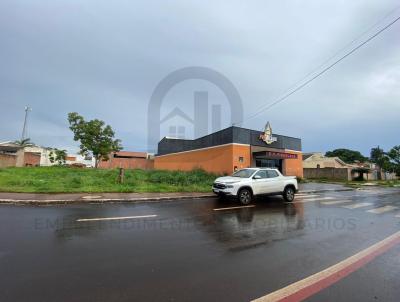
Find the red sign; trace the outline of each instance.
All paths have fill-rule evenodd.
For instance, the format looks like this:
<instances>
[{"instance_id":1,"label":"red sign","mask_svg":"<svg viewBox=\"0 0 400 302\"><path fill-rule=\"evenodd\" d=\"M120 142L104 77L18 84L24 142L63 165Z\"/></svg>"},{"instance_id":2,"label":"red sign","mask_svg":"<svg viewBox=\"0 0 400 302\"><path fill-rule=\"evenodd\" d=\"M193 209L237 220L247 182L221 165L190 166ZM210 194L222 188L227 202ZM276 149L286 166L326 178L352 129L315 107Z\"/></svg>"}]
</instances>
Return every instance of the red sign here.
<instances>
[{"instance_id":1,"label":"red sign","mask_svg":"<svg viewBox=\"0 0 400 302\"><path fill-rule=\"evenodd\" d=\"M299 155L295 154L280 152L266 151L266 157L281 159L296 159L299 157L297 156Z\"/></svg>"}]
</instances>

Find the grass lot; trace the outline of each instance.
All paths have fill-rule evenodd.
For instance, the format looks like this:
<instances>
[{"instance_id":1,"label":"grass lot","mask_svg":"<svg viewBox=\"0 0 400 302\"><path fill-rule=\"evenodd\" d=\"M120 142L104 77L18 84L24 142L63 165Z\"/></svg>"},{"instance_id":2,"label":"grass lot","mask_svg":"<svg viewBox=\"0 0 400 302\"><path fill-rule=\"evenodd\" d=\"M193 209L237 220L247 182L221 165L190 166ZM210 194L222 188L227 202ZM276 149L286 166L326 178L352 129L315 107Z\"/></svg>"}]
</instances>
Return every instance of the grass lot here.
<instances>
[{"instance_id":1,"label":"grass lot","mask_svg":"<svg viewBox=\"0 0 400 302\"><path fill-rule=\"evenodd\" d=\"M10 168L0 169L0 192L66 193L87 192L210 192L211 185L217 176L200 170L188 172L172 171L163 171L125 170L125 180L122 185L117 182L118 174L118 170L88 169L64 167L28 167L26 168Z\"/></svg>"}]
</instances>

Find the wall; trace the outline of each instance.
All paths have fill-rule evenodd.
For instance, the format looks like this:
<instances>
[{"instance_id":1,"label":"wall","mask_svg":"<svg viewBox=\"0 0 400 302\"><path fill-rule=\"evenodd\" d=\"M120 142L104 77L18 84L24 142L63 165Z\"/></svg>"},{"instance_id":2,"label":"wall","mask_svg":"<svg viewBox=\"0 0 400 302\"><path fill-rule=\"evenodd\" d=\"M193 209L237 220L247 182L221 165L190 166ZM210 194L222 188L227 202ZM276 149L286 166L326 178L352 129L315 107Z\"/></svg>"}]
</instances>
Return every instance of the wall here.
<instances>
[{"instance_id":1,"label":"wall","mask_svg":"<svg viewBox=\"0 0 400 302\"><path fill-rule=\"evenodd\" d=\"M153 169L154 167L154 161L149 159L143 158L119 158L109 157L111 158L107 161L103 161L99 162L99 168L112 169L116 168L135 169L141 169L146 170Z\"/></svg>"},{"instance_id":2,"label":"wall","mask_svg":"<svg viewBox=\"0 0 400 302\"><path fill-rule=\"evenodd\" d=\"M277 137L277 141L269 145L258 138L262 132L262 131L248 129L237 127L230 127L216 132L193 140L164 138L158 143L158 155L162 155L186 151L190 151L233 143L264 147L268 147L278 149L287 149L301 151L301 139L275 134L273 136Z\"/></svg>"},{"instance_id":3,"label":"wall","mask_svg":"<svg viewBox=\"0 0 400 302\"><path fill-rule=\"evenodd\" d=\"M303 168L304 178L309 179L317 178L321 178L337 180L351 180L351 169L347 168Z\"/></svg>"},{"instance_id":4,"label":"wall","mask_svg":"<svg viewBox=\"0 0 400 302\"><path fill-rule=\"evenodd\" d=\"M164 170L176 170L189 171L198 168L204 169L206 171L218 174L230 174L233 172L235 165L238 169L252 166L251 165L250 146L246 145L229 144L227 145L219 146L196 150L171 154L160 156L156 156L154 162L154 168ZM239 157L243 157L243 162L239 162Z\"/></svg>"},{"instance_id":5,"label":"wall","mask_svg":"<svg viewBox=\"0 0 400 302\"><path fill-rule=\"evenodd\" d=\"M24 152L24 166L40 166L41 155L40 153L28 152Z\"/></svg>"},{"instance_id":6,"label":"wall","mask_svg":"<svg viewBox=\"0 0 400 302\"><path fill-rule=\"evenodd\" d=\"M16 155L2 154L0 152L0 168L11 167L15 167L16 165L17 156Z\"/></svg>"},{"instance_id":7,"label":"wall","mask_svg":"<svg viewBox=\"0 0 400 302\"><path fill-rule=\"evenodd\" d=\"M301 153L295 153L299 155L297 159L284 159L283 162L283 174L286 176L295 176L303 178L304 176L303 166L302 155ZM289 154L290 152L285 151Z\"/></svg>"}]
</instances>

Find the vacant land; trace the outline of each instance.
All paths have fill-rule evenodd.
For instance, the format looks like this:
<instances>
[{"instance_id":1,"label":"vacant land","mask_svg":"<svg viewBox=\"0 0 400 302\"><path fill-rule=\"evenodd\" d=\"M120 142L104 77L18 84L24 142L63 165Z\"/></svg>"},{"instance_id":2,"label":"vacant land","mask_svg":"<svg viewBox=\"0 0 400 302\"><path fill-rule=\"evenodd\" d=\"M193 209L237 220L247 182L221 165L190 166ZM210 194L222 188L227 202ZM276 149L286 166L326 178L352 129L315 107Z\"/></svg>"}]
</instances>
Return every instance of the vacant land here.
<instances>
[{"instance_id":1,"label":"vacant land","mask_svg":"<svg viewBox=\"0 0 400 302\"><path fill-rule=\"evenodd\" d=\"M197 170L189 172L173 171L162 171L126 170L123 184L118 184L118 170L86 169L81 168L59 167L29 167L25 168L10 168L0 169L0 192L7 192L63 193L84 192L209 192L216 175L207 173L201 170Z\"/></svg>"}]
</instances>

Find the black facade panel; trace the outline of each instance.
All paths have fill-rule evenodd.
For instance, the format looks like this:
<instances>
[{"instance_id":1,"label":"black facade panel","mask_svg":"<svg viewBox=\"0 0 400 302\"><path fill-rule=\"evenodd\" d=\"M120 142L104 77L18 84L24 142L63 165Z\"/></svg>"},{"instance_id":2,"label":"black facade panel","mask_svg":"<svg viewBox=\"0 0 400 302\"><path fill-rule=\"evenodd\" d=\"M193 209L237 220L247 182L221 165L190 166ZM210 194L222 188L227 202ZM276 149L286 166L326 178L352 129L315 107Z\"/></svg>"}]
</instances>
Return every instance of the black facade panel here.
<instances>
[{"instance_id":1,"label":"black facade panel","mask_svg":"<svg viewBox=\"0 0 400 302\"><path fill-rule=\"evenodd\" d=\"M279 149L287 149L301 151L301 139L275 134L273 136L277 137L277 141L270 144L267 144L258 138L262 132L254 130L237 127L230 127L219 131L197 139L193 140L173 139L165 138L160 141L158 145L158 155L162 155L179 152L192 150L233 143L245 144Z\"/></svg>"}]
</instances>

